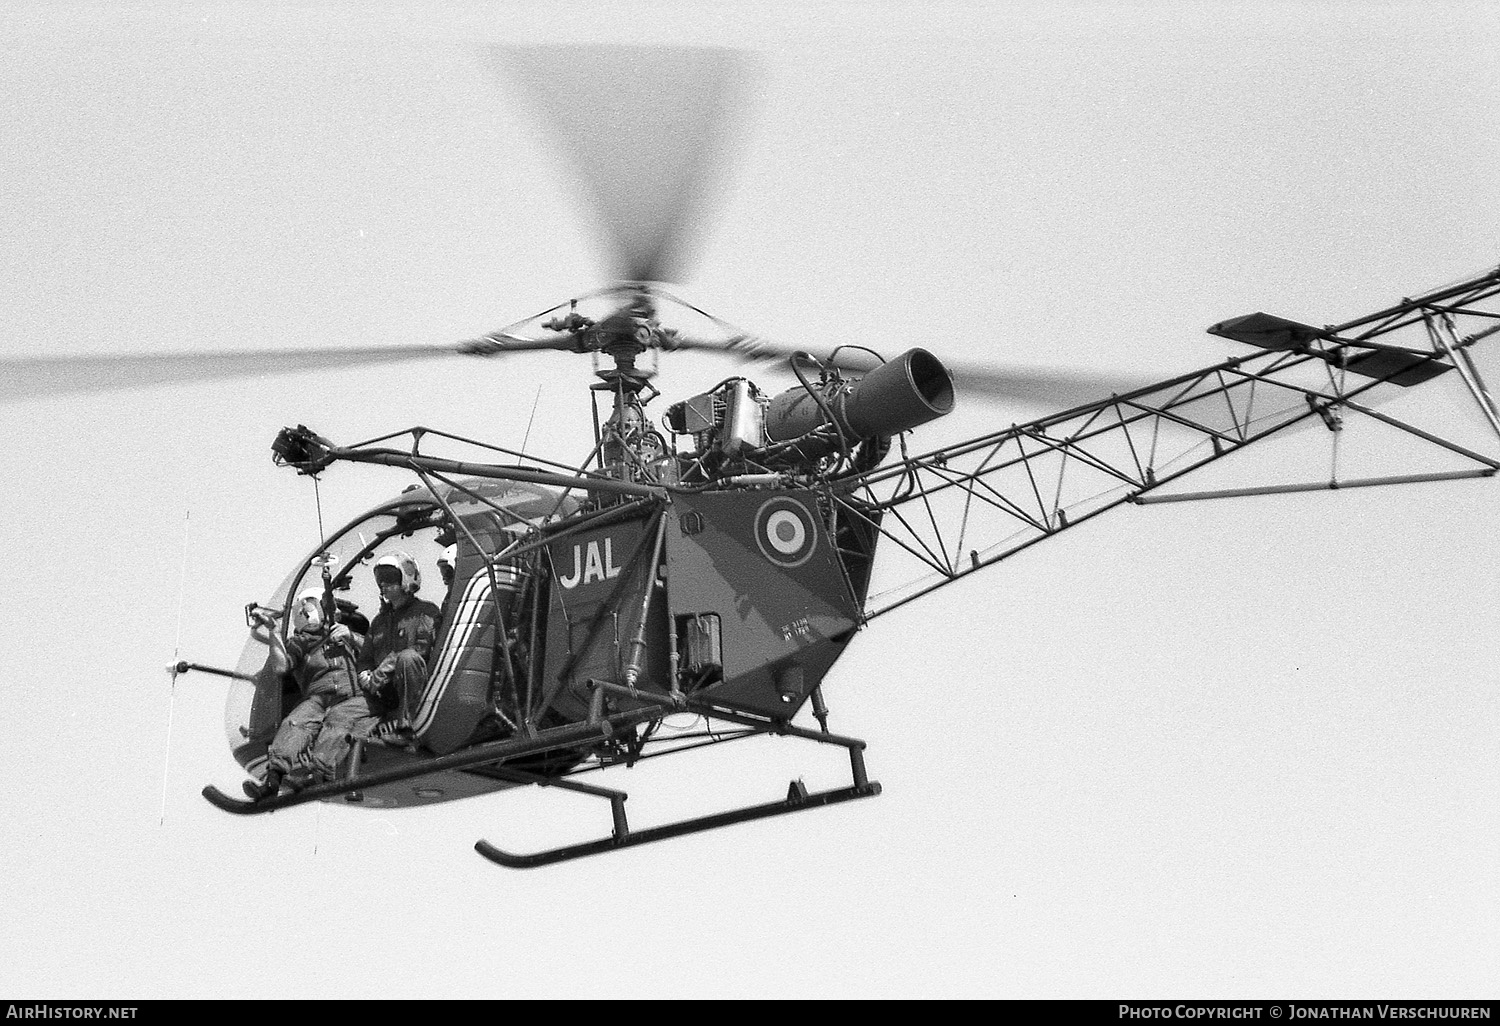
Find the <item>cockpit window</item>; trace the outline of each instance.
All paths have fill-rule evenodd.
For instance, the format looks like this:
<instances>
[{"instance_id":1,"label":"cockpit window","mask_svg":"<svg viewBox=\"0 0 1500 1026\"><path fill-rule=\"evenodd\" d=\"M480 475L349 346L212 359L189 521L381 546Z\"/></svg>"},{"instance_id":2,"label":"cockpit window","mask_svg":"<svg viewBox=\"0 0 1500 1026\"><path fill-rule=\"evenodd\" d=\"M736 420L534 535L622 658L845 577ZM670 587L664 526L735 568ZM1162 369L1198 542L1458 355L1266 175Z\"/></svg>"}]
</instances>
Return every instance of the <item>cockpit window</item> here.
<instances>
[{"instance_id":1,"label":"cockpit window","mask_svg":"<svg viewBox=\"0 0 1500 1026\"><path fill-rule=\"evenodd\" d=\"M379 610L380 598L372 575L375 560L389 552L404 551L413 557L420 571L421 585L417 595L442 607L446 592L437 563L444 546L453 540L441 507L429 501L408 503L371 514L331 538L321 548L306 555L264 604L283 613L280 628L284 633L289 629L287 612L290 598L304 590L323 588L322 558L327 558L342 619L354 612L371 621ZM264 664L268 646L250 637L237 668L240 673L252 675Z\"/></svg>"},{"instance_id":2,"label":"cockpit window","mask_svg":"<svg viewBox=\"0 0 1500 1026\"><path fill-rule=\"evenodd\" d=\"M318 549L306 555L263 604L282 612L281 630L287 631L287 610L291 597L306 589L322 587L322 565L314 560L327 552L338 601L353 605L364 618L372 620L379 609L379 595L373 580L373 562L388 552L403 550L413 557L421 573L420 597L445 608L446 589L437 561L443 549L457 538L444 510L424 489L405 494L339 532ZM488 511L498 506L505 524L520 528L571 514L578 506L578 497L536 486L496 481L466 480L448 494L455 513L467 521L471 515L490 516ZM253 676L265 663L268 646L249 638L236 669L242 674Z\"/></svg>"},{"instance_id":3,"label":"cockpit window","mask_svg":"<svg viewBox=\"0 0 1500 1026\"><path fill-rule=\"evenodd\" d=\"M337 532L324 545L304 556L277 588L260 603L281 613L279 630L288 631L290 599L306 589L323 587L321 558L326 553L342 618L373 620L381 605L373 577L374 562L387 553L404 551L414 559L422 578L418 596L439 606L448 618L447 589L437 563L445 547L454 544L464 532L454 530L442 505L425 489L414 488ZM444 493L453 513L477 531L470 518L477 516L508 525L508 534L573 513L579 498L551 489L508 482L466 479ZM244 743L251 735L275 726L274 716L267 724L256 721L257 677L266 663L268 646L250 635L236 668L242 679L232 683L226 707L226 730L231 748L242 761L265 749ZM487 554L493 555L491 539L485 546Z\"/></svg>"},{"instance_id":4,"label":"cockpit window","mask_svg":"<svg viewBox=\"0 0 1500 1026\"><path fill-rule=\"evenodd\" d=\"M323 551L327 554L336 598L344 616L354 612L369 622L379 610L380 599L373 575L374 564L381 556L403 550L415 560L420 576L419 596L442 606L445 597L443 580L438 568L438 560L445 545L453 541L442 511L435 503L405 506L365 518L328 542ZM294 595L303 590L323 587L322 563L309 561L294 581L289 593Z\"/></svg>"}]
</instances>

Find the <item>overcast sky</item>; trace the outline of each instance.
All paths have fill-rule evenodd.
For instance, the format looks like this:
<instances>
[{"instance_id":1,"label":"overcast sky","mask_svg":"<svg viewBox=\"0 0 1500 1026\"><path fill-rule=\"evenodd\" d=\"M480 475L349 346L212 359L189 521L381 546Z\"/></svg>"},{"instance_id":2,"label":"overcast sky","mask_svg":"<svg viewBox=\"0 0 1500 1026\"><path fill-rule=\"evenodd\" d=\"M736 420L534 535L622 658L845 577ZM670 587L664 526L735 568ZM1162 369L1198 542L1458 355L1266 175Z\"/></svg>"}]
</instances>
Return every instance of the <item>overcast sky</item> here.
<instances>
[{"instance_id":1,"label":"overcast sky","mask_svg":"<svg viewBox=\"0 0 1500 1026\"><path fill-rule=\"evenodd\" d=\"M549 997L553 996L1448 997L1492 995L1500 958L1500 735L1496 483L1483 481L1122 509L874 623L824 682L835 731L864 738L882 797L518 874L474 854L479 837L522 851L608 832L608 808L576 796L518 791L415 811L306 806L255 819L223 815L197 796L204 783L236 792L243 777L224 743L224 682L163 671L173 657L231 665L244 645L243 604L266 597L319 536L312 484L270 462L275 431L298 422L345 443L420 424L516 445L537 407L529 448L575 462L589 450L585 358L535 355L495 364L429 363L179 384L0 404L11 486L3 520L8 744L0 748L0 991L37 997ZM566 164L482 54L491 43L644 42L745 47L762 61L725 192L681 296L744 329L814 349L852 341L894 352L919 343L951 358L1170 375L1235 353L1203 327L1254 309L1333 324L1500 263L1498 16L1490 4L516 4L46 4L0 12L1 352L3 356L445 342L492 330L608 282L607 256ZM793 776L819 789L846 781L841 754L764 738L598 777L628 792L635 826L781 796ZM1327 477L1328 437L1312 430L1286 450L1224 461L1225 486ZM409 484L396 470L339 466L325 474L317 498L329 529ZM1387 407L1480 445L1487 429L1447 380ZM936 444L1044 414L960 398L960 410L919 438ZM727 365L680 356L656 382L674 400L715 383ZM1341 442L1351 453L1379 436L1352 423Z\"/></svg>"}]
</instances>

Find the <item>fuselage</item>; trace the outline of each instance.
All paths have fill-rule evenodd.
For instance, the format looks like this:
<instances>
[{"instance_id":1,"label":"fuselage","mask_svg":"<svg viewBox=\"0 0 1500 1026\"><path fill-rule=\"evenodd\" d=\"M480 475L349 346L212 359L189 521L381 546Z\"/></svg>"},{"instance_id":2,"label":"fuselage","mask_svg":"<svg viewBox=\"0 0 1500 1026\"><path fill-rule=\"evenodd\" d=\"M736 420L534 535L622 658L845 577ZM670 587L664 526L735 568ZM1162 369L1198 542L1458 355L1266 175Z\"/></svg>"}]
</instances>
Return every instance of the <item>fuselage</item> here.
<instances>
[{"instance_id":1,"label":"fuselage","mask_svg":"<svg viewBox=\"0 0 1500 1026\"><path fill-rule=\"evenodd\" d=\"M468 746L588 718L598 681L622 684L655 695L689 691L723 708L759 717L788 720L802 707L858 627L873 532L830 526L814 492L801 489L727 489L593 506L539 485L469 480L436 496L425 488L411 489L348 523L297 565L265 604L285 612L293 595L322 582L322 560L327 559L341 618L356 629L381 609L370 569L382 555L400 549L428 570L419 596L439 605L441 615L422 693L385 719L359 751L365 771L425 763ZM228 702L227 729L234 758L253 775L259 773L276 726L299 698L292 680L265 671L267 645L251 636ZM367 806L426 804L513 786L481 770L465 769L369 788L359 799ZM573 751L533 759L524 767L545 775L568 771L591 754ZM436 560L448 544L458 552L451 586L443 592Z\"/></svg>"}]
</instances>

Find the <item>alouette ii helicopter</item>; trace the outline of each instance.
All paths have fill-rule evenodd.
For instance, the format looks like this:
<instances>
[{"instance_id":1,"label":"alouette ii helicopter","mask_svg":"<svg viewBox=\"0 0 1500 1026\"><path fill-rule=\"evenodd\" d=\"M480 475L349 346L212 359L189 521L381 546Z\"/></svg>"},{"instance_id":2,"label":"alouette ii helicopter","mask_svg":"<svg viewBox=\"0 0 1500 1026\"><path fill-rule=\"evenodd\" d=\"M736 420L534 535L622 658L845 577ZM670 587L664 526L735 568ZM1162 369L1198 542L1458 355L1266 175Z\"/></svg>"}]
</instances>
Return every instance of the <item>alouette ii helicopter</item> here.
<instances>
[{"instance_id":1,"label":"alouette ii helicopter","mask_svg":"<svg viewBox=\"0 0 1500 1026\"><path fill-rule=\"evenodd\" d=\"M620 282L500 331L458 345L304 352L303 365L458 354L488 359L541 350L594 359L595 446L577 466L420 427L342 446L303 426L284 428L271 446L277 464L316 476L342 463L378 464L414 476L404 491L325 537L258 608L288 631L294 597L316 588L328 619L362 627L379 607L370 569L398 551L429 567L447 547L457 553L423 687L356 743L336 779L258 800L240 800L208 786L204 797L229 813L260 814L318 800L381 808L430 804L526 785L568 790L608 800L613 827L597 840L521 855L480 840L477 851L505 867L531 867L880 794L866 770L862 740L832 732L821 685L852 638L880 616L1110 510L1130 504L1493 476L1500 460L1379 411L1379 399L1455 371L1498 439L1500 413L1469 351L1500 328L1500 268L1341 323L1321 327L1256 312L1207 329L1251 351L1188 374L1130 387L1072 376L954 365L919 347L885 358L860 344L816 355L736 331L665 292L661 283L677 280L725 108L745 68L741 54L711 49L576 47L501 51L498 58L522 69L592 192L619 260ZM586 781L589 772L768 733L843 748L849 757L850 784L815 793L794 781L782 798L642 830L628 824L624 792ZM176 663L232 677L227 722L231 753L253 779L265 772L268 741L297 695L289 678L265 671L267 645L253 636L235 670ZM1301 428L1303 438L1332 440L1333 465L1327 479L1200 492L1166 487L1256 442ZM916 430L953 410L959 394L985 399L1046 395L1093 385L1100 396L1039 419L922 452L912 441ZM656 357L685 350L790 367L797 385L772 395L741 375L654 408ZM1341 476L1338 439L1353 418L1410 440L1431 458L1419 473ZM259 366L248 354L227 354L228 374ZM134 357L147 374L172 358ZM698 717L689 730L665 725L682 713ZM809 707L816 726L793 722Z\"/></svg>"}]
</instances>

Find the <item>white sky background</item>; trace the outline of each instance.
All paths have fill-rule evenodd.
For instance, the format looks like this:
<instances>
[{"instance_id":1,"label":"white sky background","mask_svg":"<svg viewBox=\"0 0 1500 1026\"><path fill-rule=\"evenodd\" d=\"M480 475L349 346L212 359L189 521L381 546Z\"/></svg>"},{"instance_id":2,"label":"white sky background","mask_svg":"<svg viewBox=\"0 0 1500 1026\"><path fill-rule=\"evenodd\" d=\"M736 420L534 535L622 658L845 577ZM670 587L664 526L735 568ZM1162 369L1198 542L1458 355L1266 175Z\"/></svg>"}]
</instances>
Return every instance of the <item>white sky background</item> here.
<instances>
[{"instance_id":1,"label":"white sky background","mask_svg":"<svg viewBox=\"0 0 1500 1026\"><path fill-rule=\"evenodd\" d=\"M174 654L231 666L243 644L243 603L265 597L318 535L311 484L269 462L276 429L301 422L342 443L419 423L516 444L542 389L530 449L569 460L587 452L586 360L527 355L501 365L453 361L86 395L0 406L12 490L3 508L6 744L0 754L0 993L27 997L662 996L1492 996L1500 970L1500 762L1494 481L1122 509L871 625L824 682L836 731L865 738L882 797L520 874L489 865L470 846L480 837L523 851L607 832L608 806L573 796L515 792L413 812L304 807L261 818L231 818L197 796L205 782L236 791L241 777L223 742L223 683L162 671ZM444 341L478 335L597 286L606 267L560 163L477 50L491 42L681 42L749 46L766 64L737 169L684 298L740 326L814 349L857 340L894 352L918 342L955 358L1140 371L1183 372L1234 352L1204 326L1258 308L1316 324L1342 321L1500 262L1496 53L1500 21L1490 5L1041 6L794 5L136 6L8 8L0 18L0 354L16 355ZM795 775L817 789L847 782L840 753L764 739L598 777L629 792L633 826L778 797ZM394 471L339 466L323 476L323 519L330 530L408 483ZM959 437L1047 412L967 403L925 439ZM680 358L657 381L672 400L714 383L728 365ZM1319 477L1242 453L1232 484ZM1455 432L1478 418L1453 402Z\"/></svg>"}]
</instances>

